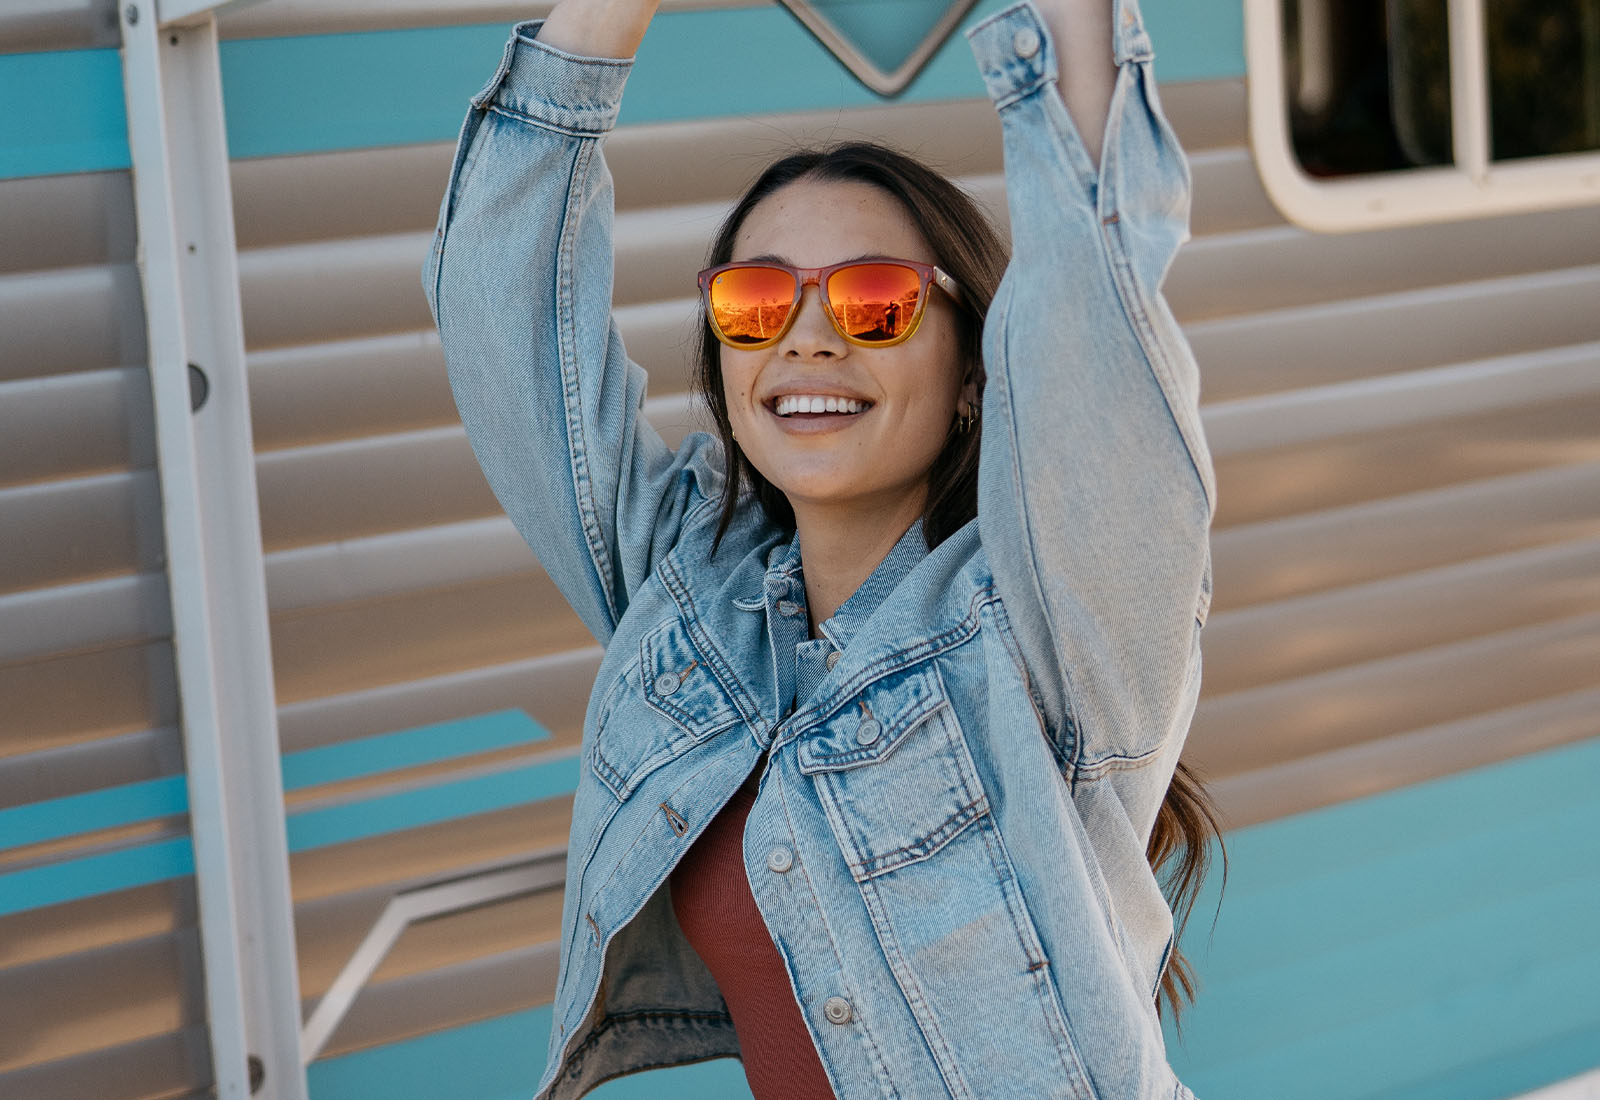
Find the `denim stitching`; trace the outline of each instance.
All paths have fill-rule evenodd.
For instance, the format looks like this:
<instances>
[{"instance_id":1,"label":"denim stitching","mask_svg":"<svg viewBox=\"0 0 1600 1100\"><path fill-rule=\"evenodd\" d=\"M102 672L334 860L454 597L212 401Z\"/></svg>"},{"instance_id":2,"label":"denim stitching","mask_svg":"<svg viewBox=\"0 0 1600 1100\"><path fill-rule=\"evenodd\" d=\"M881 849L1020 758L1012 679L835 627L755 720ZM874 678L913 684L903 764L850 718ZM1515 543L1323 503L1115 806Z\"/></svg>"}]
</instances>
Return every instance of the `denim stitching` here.
<instances>
[{"instance_id":1,"label":"denim stitching","mask_svg":"<svg viewBox=\"0 0 1600 1100\"><path fill-rule=\"evenodd\" d=\"M851 863L852 874L858 882L865 882L893 870L925 860L941 850L964 831L967 827L980 820L990 812L986 795L980 795L977 799L963 806L933 830L917 841L875 856L868 860Z\"/></svg>"},{"instance_id":2,"label":"denim stitching","mask_svg":"<svg viewBox=\"0 0 1600 1100\"><path fill-rule=\"evenodd\" d=\"M953 1100L964 1100L972 1097L972 1092L962 1076L953 1051L931 1010L927 998L910 967L904 964L905 956L877 889L876 879L860 880L861 894L893 975L903 994L918 1028L924 1035L939 1071Z\"/></svg>"},{"instance_id":3,"label":"denim stitching","mask_svg":"<svg viewBox=\"0 0 1600 1100\"><path fill-rule=\"evenodd\" d=\"M1046 1012L1045 1030L1057 1034L1057 1052L1073 1088L1074 1100L1097 1100L1097 1095L1072 1035L1070 1017L1060 996L1048 957L1038 936L1036 927L1021 895L1017 874L998 828L992 820L979 826L979 831L1000 879L1000 891L1025 958L1038 959L1029 969L1042 1010ZM1055 1016L1054 1022L1047 1017L1053 1007Z\"/></svg>"},{"instance_id":4,"label":"denim stitching","mask_svg":"<svg viewBox=\"0 0 1600 1100\"><path fill-rule=\"evenodd\" d=\"M614 625L620 616L610 551L605 541L592 491L583 421L582 397L576 339L575 296L573 287L578 220L569 216L564 221L557 251L558 291L558 344L568 445L577 511L610 621ZM588 139L578 146L571 170L566 201L567 211L576 207L597 142Z\"/></svg>"},{"instance_id":5,"label":"denim stitching","mask_svg":"<svg viewBox=\"0 0 1600 1100\"><path fill-rule=\"evenodd\" d=\"M680 609L682 619L696 647L704 658L727 696L731 699L745 722L765 733L769 723L750 698L742 682L726 660L720 648L704 628L685 582L678 572L673 559L676 549L664 556L657 572L669 594Z\"/></svg>"}]
</instances>

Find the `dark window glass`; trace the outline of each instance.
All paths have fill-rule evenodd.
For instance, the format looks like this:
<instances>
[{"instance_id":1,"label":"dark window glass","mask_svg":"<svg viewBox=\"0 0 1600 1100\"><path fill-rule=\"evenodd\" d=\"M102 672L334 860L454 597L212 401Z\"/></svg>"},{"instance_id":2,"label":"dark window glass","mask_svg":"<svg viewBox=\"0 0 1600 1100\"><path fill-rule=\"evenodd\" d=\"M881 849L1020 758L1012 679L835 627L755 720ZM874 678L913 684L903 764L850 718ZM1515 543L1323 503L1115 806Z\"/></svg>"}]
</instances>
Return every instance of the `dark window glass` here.
<instances>
[{"instance_id":1,"label":"dark window glass","mask_svg":"<svg viewBox=\"0 0 1600 1100\"><path fill-rule=\"evenodd\" d=\"M1600 0L1489 0L1487 6L1492 155L1498 160L1600 149Z\"/></svg>"},{"instance_id":2,"label":"dark window glass","mask_svg":"<svg viewBox=\"0 0 1600 1100\"><path fill-rule=\"evenodd\" d=\"M1313 176L1333 176L1452 164L1448 0L1282 0L1287 97L1293 146L1302 167ZM1600 0L1486 0L1492 156L1498 160L1600 149Z\"/></svg>"},{"instance_id":3,"label":"dark window glass","mask_svg":"<svg viewBox=\"0 0 1600 1100\"><path fill-rule=\"evenodd\" d=\"M1332 176L1451 164L1447 0L1281 0L1285 27L1286 75L1292 144L1303 168L1312 175Z\"/></svg>"}]
</instances>

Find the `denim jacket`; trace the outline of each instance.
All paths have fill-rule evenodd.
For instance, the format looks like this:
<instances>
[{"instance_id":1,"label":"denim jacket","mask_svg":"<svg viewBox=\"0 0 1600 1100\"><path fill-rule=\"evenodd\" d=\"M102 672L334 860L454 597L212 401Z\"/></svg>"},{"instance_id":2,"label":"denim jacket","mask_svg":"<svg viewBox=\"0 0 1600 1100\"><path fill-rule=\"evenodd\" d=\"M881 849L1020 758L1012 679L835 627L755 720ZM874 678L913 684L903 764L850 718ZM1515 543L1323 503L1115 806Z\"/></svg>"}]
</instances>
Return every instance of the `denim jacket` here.
<instances>
[{"instance_id":1,"label":"denim jacket","mask_svg":"<svg viewBox=\"0 0 1600 1100\"><path fill-rule=\"evenodd\" d=\"M975 26L969 39L1002 123L1014 256L987 320L978 519L927 552L915 527L815 640L808 638L797 544L748 500L712 551L726 464L718 441L698 433L671 450L642 417L646 373L628 359L611 314L613 197L600 146L614 120L630 62L569 56L534 41L538 24L520 25L465 122L425 279L462 418L492 488L553 579L606 649L587 712L572 826L550 1057L538 1097L571 1098L620 1073L738 1053L737 1037L714 982L677 927L664 880L746 776L766 761L744 837L746 876L838 1097L1112 1099L1192 1097L1168 1067L1153 999L1172 944L1172 920L1144 849L1191 722L1200 682L1199 633L1209 606L1213 473L1198 417L1196 364L1158 289L1188 226L1189 169L1158 104L1147 38L1134 0L1117 0L1114 46L1119 73L1097 171L1056 91L1056 53L1039 13L1020 3Z\"/></svg>"}]
</instances>

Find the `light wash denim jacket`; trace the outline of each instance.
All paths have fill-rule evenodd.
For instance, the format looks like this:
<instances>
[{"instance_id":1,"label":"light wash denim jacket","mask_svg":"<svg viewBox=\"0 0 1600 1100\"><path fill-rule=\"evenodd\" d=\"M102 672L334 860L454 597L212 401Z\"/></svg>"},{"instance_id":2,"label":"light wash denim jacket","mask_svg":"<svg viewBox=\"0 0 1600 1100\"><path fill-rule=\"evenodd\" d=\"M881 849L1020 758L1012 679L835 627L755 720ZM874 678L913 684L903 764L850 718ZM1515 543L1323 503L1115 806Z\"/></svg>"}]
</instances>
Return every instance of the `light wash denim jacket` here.
<instances>
[{"instance_id":1,"label":"light wash denim jacket","mask_svg":"<svg viewBox=\"0 0 1600 1100\"><path fill-rule=\"evenodd\" d=\"M490 485L551 576L606 649L587 714L572 826L551 1053L538 1096L573 1098L609 1076L737 1053L737 1038L716 986L678 929L663 882L709 821L769 753L744 838L746 872L828 1076L840 1098L1190 1098L1168 1067L1153 1000L1171 945L1172 918L1146 860L1145 845L1186 736L1200 684L1199 631L1208 609L1213 474L1197 411L1198 369L1157 288L1188 228L1188 166L1158 106L1148 39L1133 0L1117 2L1114 50L1120 69L1098 172L1055 90L1056 53L1038 12L1021 3L976 26L969 38L1002 123L1014 256L986 323L979 518L927 553L915 527L815 641L808 638L797 545L749 503L712 554L725 462L717 441L698 433L672 451L642 417L646 373L628 360L611 315L613 194L600 143L615 118L629 62L571 57L532 41L538 24L520 26L466 122L425 277L461 415Z\"/></svg>"}]
</instances>

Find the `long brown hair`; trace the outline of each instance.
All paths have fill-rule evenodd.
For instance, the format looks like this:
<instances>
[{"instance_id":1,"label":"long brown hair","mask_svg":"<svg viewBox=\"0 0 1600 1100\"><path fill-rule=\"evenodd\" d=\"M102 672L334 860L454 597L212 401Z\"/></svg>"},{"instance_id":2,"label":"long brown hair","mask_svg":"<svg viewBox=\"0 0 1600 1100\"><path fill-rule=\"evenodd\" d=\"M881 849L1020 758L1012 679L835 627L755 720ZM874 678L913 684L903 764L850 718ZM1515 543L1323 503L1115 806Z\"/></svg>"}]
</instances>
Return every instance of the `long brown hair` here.
<instances>
[{"instance_id":1,"label":"long brown hair","mask_svg":"<svg viewBox=\"0 0 1600 1100\"><path fill-rule=\"evenodd\" d=\"M965 302L957 312L958 351L965 363L964 382L976 385L980 401L985 379L981 347L983 322L1006 267L1007 248L974 200L944 176L896 150L871 142L849 142L825 148L797 151L771 164L745 192L714 236L706 266L731 262L735 238L750 213L764 198L801 179L868 183L897 199L933 250L938 263L962 286ZM1211 838L1221 839L1214 810L1195 774L1180 762L1158 814L1146 852L1153 869L1159 873L1180 935L1209 864ZM747 486L770 521L789 533L795 529L794 513L786 497L755 468L733 438L721 368L719 343L707 324L702 326L694 386L710 410L727 459L728 475L724 488L717 540L727 531ZM959 432L953 419L947 440L929 471L929 491L923 517L924 536L930 550L976 517L981 427ZM1177 1018L1183 1000L1192 1001L1195 987L1192 971L1175 944L1161 981L1161 994Z\"/></svg>"}]
</instances>

